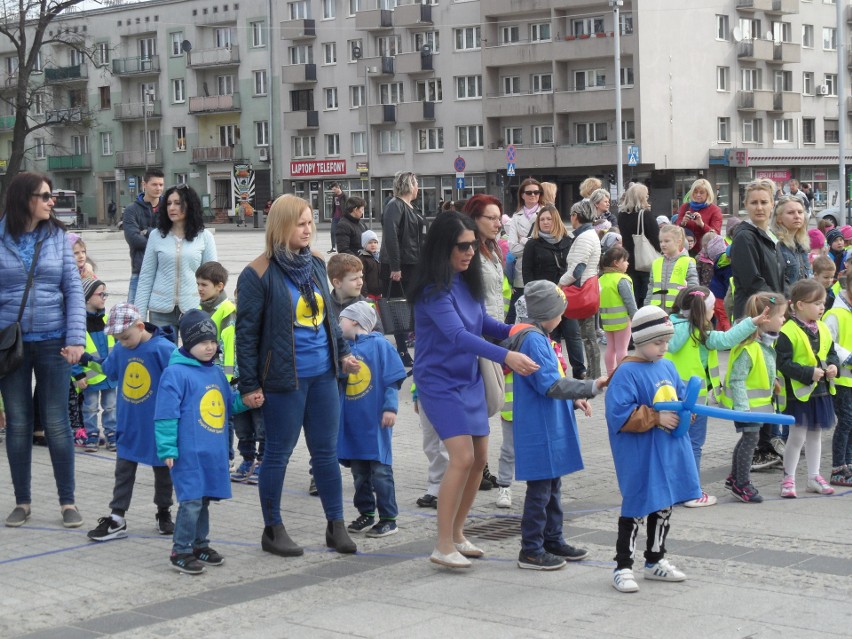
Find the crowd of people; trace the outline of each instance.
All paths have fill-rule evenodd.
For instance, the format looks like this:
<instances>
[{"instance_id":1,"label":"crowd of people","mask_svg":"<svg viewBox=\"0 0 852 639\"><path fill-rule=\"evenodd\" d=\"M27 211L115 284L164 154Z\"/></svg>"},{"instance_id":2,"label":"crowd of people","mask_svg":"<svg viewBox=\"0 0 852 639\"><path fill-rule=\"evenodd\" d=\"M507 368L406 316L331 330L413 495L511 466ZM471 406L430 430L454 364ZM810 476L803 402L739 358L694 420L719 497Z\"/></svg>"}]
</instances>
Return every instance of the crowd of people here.
<instances>
[{"instance_id":1,"label":"crowd of people","mask_svg":"<svg viewBox=\"0 0 852 639\"><path fill-rule=\"evenodd\" d=\"M497 488L496 507L511 508L513 480L526 481L518 567L552 571L589 553L564 541L561 478L583 468L574 410L590 414L592 398L605 392L605 413L622 502L612 584L621 593L639 590L632 566L639 525L647 521L644 579L678 582L687 577L664 556L673 506L709 507L718 499L701 489L700 470L708 418L696 414L682 438L678 413L655 410L657 402L684 399L688 381L698 378L700 401L738 410L727 490L742 503L761 503L750 472L782 466L779 495L794 499L799 455L805 450L806 490L823 495L852 484L852 278L845 277L852 227L808 229L808 203L795 183L782 195L772 181L756 180L745 187L745 219L723 218L710 183L697 179L674 216L654 215L645 184L631 184L615 205L597 177L582 182L579 199L564 212L556 207L555 185L528 178L519 184L517 209L510 215L494 196L479 194L442 211L428 227L414 205L419 189L416 173L400 171L382 218L382 240L362 223L365 200L335 191L334 253L328 261L315 250L316 231L309 202L290 194L269 205L264 251L240 272L232 301L225 291L229 274L217 261L215 238L205 229L199 195L186 184L165 188L162 172L146 172L141 195L124 212L124 233L130 248L132 275L128 300L107 310L108 286L79 236L68 234L52 215L52 185L46 176L25 172L12 179L0 228L0 328L21 323L24 362L0 380L9 463L16 502L5 526L20 527L30 518L33 429L37 420L49 445L63 526L74 528L84 523L74 499L74 445L116 452L112 501L87 538L99 543L124 537L138 464L153 468L156 530L174 538L169 564L181 573L198 574L225 561L210 545L209 502L231 497L231 483L257 484L263 522L260 540L263 551L284 557L303 555L303 547L287 532L282 497L286 468L302 431L310 454L311 491L318 495L326 520L325 543L340 554L358 551L353 535L382 538L398 532L391 438L403 383L413 374L412 391L428 463L427 489L416 505L437 509L437 540L430 561L449 568L466 568L487 552L465 537L464 525L479 490ZM404 298L412 308L413 332L382 311L383 298ZM489 419L499 414L503 434L496 476L488 468ZM345 522L341 466L351 470L357 518ZM829 481L820 471L822 431L835 427ZM791 415L792 427L762 423L760 412ZM731 351L722 371L719 351Z\"/></svg>"}]
</instances>

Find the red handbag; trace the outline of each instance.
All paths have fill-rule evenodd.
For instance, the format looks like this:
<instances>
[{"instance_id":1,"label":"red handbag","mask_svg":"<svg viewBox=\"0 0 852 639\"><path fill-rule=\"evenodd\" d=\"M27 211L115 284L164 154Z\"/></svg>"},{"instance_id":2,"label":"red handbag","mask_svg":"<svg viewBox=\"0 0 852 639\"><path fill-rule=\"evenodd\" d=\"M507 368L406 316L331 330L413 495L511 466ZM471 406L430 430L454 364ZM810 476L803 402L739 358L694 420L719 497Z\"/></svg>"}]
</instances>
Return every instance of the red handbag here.
<instances>
[{"instance_id":1,"label":"red handbag","mask_svg":"<svg viewBox=\"0 0 852 639\"><path fill-rule=\"evenodd\" d=\"M564 313L564 317L570 319L585 319L593 316L598 312L600 305L600 288L599 281L597 276L593 276L586 281L582 286L569 285L562 288L567 300L567 307Z\"/></svg>"}]
</instances>

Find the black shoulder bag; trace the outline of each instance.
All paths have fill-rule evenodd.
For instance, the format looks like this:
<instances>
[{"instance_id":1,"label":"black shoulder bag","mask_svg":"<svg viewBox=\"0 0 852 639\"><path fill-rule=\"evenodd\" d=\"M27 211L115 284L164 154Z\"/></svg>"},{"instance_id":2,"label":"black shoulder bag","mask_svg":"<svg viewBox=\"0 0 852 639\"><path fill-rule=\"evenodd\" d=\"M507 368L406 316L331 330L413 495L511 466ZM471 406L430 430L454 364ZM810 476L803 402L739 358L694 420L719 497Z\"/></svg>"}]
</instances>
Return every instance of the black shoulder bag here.
<instances>
[{"instance_id":1,"label":"black shoulder bag","mask_svg":"<svg viewBox=\"0 0 852 639\"><path fill-rule=\"evenodd\" d=\"M16 322L0 330L0 379L15 371L21 364L23 360L23 341L21 323L22 317L33 281L35 268L37 263L43 240L36 244L31 266L29 270L27 282Z\"/></svg>"}]
</instances>

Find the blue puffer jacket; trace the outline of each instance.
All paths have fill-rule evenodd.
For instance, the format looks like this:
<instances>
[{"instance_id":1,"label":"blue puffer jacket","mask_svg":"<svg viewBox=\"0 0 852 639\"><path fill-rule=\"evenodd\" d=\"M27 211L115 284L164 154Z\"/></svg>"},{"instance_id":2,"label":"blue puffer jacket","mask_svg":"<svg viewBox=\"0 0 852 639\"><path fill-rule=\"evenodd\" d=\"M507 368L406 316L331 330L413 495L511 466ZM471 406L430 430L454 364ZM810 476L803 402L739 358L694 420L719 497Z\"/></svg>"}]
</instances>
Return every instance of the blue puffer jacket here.
<instances>
[{"instance_id":1,"label":"blue puffer jacket","mask_svg":"<svg viewBox=\"0 0 852 639\"><path fill-rule=\"evenodd\" d=\"M46 236L36 267L33 283L22 319L22 326L25 342L40 334L65 333L65 345L85 345L86 321L85 303L78 269L64 232L42 222L37 229L38 239ZM6 230L6 218L0 220L0 305L0 329L15 323L26 285L28 272L13 240Z\"/></svg>"},{"instance_id":2,"label":"blue puffer jacket","mask_svg":"<svg viewBox=\"0 0 852 639\"><path fill-rule=\"evenodd\" d=\"M283 270L274 262L261 255L244 269L238 280L239 299L236 324L236 348L240 371L239 390L242 395L262 388L266 392L287 392L298 388L298 374L295 363L293 316L293 304ZM350 354L349 346L343 338L336 318L332 313L326 312L325 325L329 335L330 354L337 376L341 377L340 358ZM332 308L326 269L322 258L313 256L313 281L322 293L325 309Z\"/></svg>"}]
</instances>

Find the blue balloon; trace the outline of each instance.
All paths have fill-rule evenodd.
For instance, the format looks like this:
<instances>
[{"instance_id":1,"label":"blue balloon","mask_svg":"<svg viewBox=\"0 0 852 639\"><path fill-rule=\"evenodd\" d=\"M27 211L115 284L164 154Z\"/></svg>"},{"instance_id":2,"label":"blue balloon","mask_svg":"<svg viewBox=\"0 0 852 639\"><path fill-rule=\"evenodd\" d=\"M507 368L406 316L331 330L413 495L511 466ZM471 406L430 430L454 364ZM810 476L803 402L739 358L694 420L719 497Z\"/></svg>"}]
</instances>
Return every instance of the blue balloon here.
<instances>
[{"instance_id":1,"label":"blue balloon","mask_svg":"<svg viewBox=\"0 0 852 639\"><path fill-rule=\"evenodd\" d=\"M738 411L697 403L703 382L699 377L693 376L687 383L684 399L680 401L656 402L653 408L658 411L667 411L679 413L680 418L678 426L672 433L675 437L686 436L693 414L706 416L725 420L750 423L789 425L796 423L794 417L786 414L742 411Z\"/></svg>"}]
</instances>

